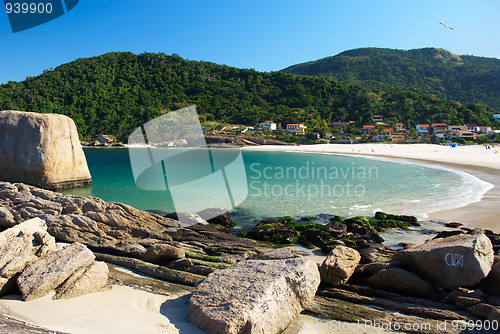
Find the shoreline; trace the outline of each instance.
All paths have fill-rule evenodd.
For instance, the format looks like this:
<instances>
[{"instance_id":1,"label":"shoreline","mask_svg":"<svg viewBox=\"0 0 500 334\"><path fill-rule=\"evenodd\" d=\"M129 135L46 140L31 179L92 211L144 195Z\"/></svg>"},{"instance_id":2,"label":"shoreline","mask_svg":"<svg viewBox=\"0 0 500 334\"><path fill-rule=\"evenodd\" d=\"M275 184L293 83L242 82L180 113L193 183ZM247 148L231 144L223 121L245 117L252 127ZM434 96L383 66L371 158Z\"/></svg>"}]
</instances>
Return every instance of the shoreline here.
<instances>
[{"instance_id":1,"label":"shoreline","mask_svg":"<svg viewBox=\"0 0 500 334\"><path fill-rule=\"evenodd\" d=\"M482 146L460 146L454 148L432 144L374 144L328 144L293 146L279 146L269 145L241 148L245 150L317 153L356 156L369 158L374 157L383 158L400 162L404 161L418 163L423 163L430 166L446 167L453 170L467 173L493 185L493 188L487 191L480 200L457 208L445 209L426 213L430 220L457 221L468 227L476 227L484 229L489 229L500 234L500 225L497 220L500 215L500 164L500 153L495 153L497 147L487 150Z\"/></svg>"}]
</instances>

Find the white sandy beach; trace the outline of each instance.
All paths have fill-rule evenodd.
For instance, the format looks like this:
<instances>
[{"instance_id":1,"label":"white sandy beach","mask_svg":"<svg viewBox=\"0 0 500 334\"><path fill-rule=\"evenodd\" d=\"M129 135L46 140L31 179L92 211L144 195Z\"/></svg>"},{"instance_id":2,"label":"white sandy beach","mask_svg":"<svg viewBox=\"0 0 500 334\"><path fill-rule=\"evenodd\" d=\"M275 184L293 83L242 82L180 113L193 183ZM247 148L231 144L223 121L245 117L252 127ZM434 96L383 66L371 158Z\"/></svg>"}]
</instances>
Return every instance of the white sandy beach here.
<instances>
[{"instance_id":1,"label":"white sandy beach","mask_svg":"<svg viewBox=\"0 0 500 334\"><path fill-rule=\"evenodd\" d=\"M500 146L494 147L487 149L483 145L465 146L459 146L455 147L430 144L375 144L328 144L293 146L283 146L275 145L248 147L244 149L271 151L310 152L373 156L413 159L453 164L470 166L491 168L500 170Z\"/></svg>"}]
</instances>

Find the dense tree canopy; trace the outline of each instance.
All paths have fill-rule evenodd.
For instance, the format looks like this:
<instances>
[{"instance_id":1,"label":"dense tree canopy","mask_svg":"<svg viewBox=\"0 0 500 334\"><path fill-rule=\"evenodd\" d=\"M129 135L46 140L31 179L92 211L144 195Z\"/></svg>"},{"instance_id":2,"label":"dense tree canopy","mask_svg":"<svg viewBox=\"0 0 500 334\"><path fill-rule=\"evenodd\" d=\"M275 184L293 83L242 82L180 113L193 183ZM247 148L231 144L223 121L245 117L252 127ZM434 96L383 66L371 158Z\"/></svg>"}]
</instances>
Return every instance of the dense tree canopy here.
<instances>
[{"instance_id":1,"label":"dense tree canopy","mask_svg":"<svg viewBox=\"0 0 500 334\"><path fill-rule=\"evenodd\" d=\"M405 51L401 50L370 48L365 48L347 51L335 56L292 66L283 70L287 73L321 76L347 83L361 85L377 89L398 88L417 92L435 94L442 98L453 99L463 103L483 103L500 112L500 59L469 56L459 56L442 49L428 48Z\"/></svg>"},{"instance_id":2,"label":"dense tree canopy","mask_svg":"<svg viewBox=\"0 0 500 334\"><path fill-rule=\"evenodd\" d=\"M206 62L189 61L175 55L145 53L138 55L124 51L124 53L109 53L101 56L76 60L44 72L41 76L27 78L24 82L10 82L0 86L0 111L9 109L64 114L74 119L82 138L91 139L102 133L112 134L124 141L136 127L166 112L195 104L202 120L216 120L229 123L253 125L260 121L272 120L281 124L303 122L311 129L322 129L333 120L354 120L360 124L371 123L373 114L383 114L388 120L401 121L412 127L415 122L445 121L451 123L473 122L487 125L491 123L492 112L486 105L480 104L463 105L459 102L442 99L435 95L411 92L400 89L377 90L346 84L326 78L310 76L300 76L279 72L265 73Z\"/></svg>"}]
</instances>

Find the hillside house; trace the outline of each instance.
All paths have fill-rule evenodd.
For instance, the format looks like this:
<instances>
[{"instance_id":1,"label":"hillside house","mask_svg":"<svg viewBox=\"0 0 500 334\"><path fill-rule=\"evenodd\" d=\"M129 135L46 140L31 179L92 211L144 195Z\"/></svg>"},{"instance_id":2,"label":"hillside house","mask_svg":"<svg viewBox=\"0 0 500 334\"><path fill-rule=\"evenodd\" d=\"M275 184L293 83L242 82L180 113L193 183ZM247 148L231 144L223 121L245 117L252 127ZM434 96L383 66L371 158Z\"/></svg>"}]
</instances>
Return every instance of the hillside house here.
<instances>
[{"instance_id":1,"label":"hillside house","mask_svg":"<svg viewBox=\"0 0 500 334\"><path fill-rule=\"evenodd\" d=\"M259 128L259 129L271 131L275 131L277 128L277 124L271 121L266 121L258 124Z\"/></svg>"},{"instance_id":2,"label":"hillside house","mask_svg":"<svg viewBox=\"0 0 500 334\"><path fill-rule=\"evenodd\" d=\"M376 122L382 122L383 120L383 116L381 115L373 115L373 121Z\"/></svg>"},{"instance_id":3,"label":"hillside house","mask_svg":"<svg viewBox=\"0 0 500 334\"><path fill-rule=\"evenodd\" d=\"M343 127L347 127L354 123L354 121L333 121L331 124L331 128L334 129L338 130L342 130Z\"/></svg>"},{"instance_id":4,"label":"hillside house","mask_svg":"<svg viewBox=\"0 0 500 334\"><path fill-rule=\"evenodd\" d=\"M406 133L404 132L396 132L391 135L391 138L392 142L399 143L405 143L406 141Z\"/></svg>"},{"instance_id":5,"label":"hillside house","mask_svg":"<svg viewBox=\"0 0 500 334\"><path fill-rule=\"evenodd\" d=\"M369 134L373 131L375 131L375 126L373 125L364 125L362 129L361 128L361 133L364 134Z\"/></svg>"},{"instance_id":6,"label":"hillside house","mask_svg":"<svg viewBox=\"0 0 500 334\"><path fill-rule=\"evenodd\" d=\"M429 133L431 128L429 124L418 124L416 127L416 131L420 134L425 134Z\"/></svg>"},{"instance_id":7,"label":"hillside house","mask_svg":"<svg viewBox=\"0 0 500 334\"><path fill-rule=\"evenodd\" d=\"M475 132L477 133L488 134L493 133L493 131L492 127L488 126L477 126Z\"/></svg>"},{"instance_id":8,"label":"hillside house","mask_svg":"<svg viewBox=\"0 0 500 334\"><path fill-rule=\"evenodd\" d=\"M475 132L478 125L476 124L464 124L464 126L468 131Z\"/></svg>"},{"instance_id":9,"label":"hillside house","mask_svg":"<svg viewBox=\"0 0 500 334\"><path fill-rule=\"evenodd\" d=\"M435 134L441 132L445 132L449 129L448 128L447 124L443 123L433 123L431 126L434 135Z\"/></svg>"},{"instance_id":10,"label":"hillside house","mask_svg":"<svg viewBox=\"0 0 500 334\"><path fill-rule=\"evenodd\" d=\"M298 134L305 134L305 130L308 128L303 124L287 124L286 127L286 131L291 133Z\"/></svg>"},{"instance_id":11,"label":"hillside house","mask_svg":"<svg viewBox=\"0 0 500 334\"><path fill-rule=\"evenodd\" d=\"M466 127L465 126L457 125L450 125L449 127L448 125L448 130L451 131L460 131L458 132L468 131Z\"/></svg>"},{"instance_id":12,"label":"hillside house","mask_svg":"<svg viewBox=\"0 0 500 334\"><path fill-rule=\"evenodd\" d=\"M375 127L377 129L382 127L383 128L391 128L390 124L389 124L382 122L376 122Z\"/></svg>"},{"instance_id":13,"label":"hillside house","mask_svg":"<svg viewBox=\"0 0 500 334\"><path fill-rule=\"evenodd\" d=\"M335 135L331 133L325 133L325 134L324 138L328 139L332 140L331 139L335 138Z\"/></svg>"},{"instance_id":14,"label":"hillside house","mask_svg":"<svg viewBox=\"0 0 500 334\"><path fill-rule=\"evenodd\" d=\"M397 122L399 123L395 123L395 125L397 132L406 132L406 130L403 123Z\"/></svg>"}]
</instances>

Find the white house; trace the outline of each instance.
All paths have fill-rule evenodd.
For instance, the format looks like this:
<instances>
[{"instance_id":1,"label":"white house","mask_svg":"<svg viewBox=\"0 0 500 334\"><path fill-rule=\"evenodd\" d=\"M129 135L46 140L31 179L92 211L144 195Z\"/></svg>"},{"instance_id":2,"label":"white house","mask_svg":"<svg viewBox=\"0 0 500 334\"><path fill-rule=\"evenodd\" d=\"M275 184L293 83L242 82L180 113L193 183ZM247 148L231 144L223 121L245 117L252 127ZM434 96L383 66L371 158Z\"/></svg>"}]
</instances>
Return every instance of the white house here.
<instances>
[{"instance_id":1,"label":"white house","mask_svg":"<svg viewBox=\"0 0 500 334\"><path fill-rule=\"evenodd\" d=\"M494 114L493 117L494 120L496 121L500 121L500 114Z\"/></svg>"},{"instance_id":2,"label":"white house","mask_svg":"<svg viewBox=\"0 0 500 334\"><path fill-rule=\"evenodd\" d=\"M430 129L431 128L429 124L418 124L416 127L416 131L419 133L429 133Z\"/></svg>"},{"instance_id":3,"label":"white house","mask_svg":"<svg viewBox=\"0 0 500 334\"><path fill-rule=\"evenodd\" d=\"M482 133L489 134L493 132L492 128L489 126L477 126L476 129L475 133Z\"/></svg>"},{"instance_id":4,"label":"white house","mask_svg":"<svg viewBox=\"0 0 500 334\"><path fill-rule=\"evenodd\" d=\"M287 124L286 127L286 131L289 132L297 134L305 134L305 130L307 127L303 124Z\"/></svg>"},{"instance_id":5,"label":"white house","mask_svg":"<svg viewBox=\"0 0 500 334\"><path fill-rule=\"evenodd\" d=\"M264 130L268 130L272 131L278 129L276 128L277 124L270 121L264 121L266 122L259 123L259 128Z\"/></svg>"},{"instance_id":6,"label":"white house","mask_svg":"<svg viewBox=\"0 0 500 334\"><path fill-rule=\"evenodd\" d=\"M336 136L331 133L325 133L325 137L326 139L330 139L331 140L332 138L336 138L334 137Z\"/></svg>"}]
</instances>

